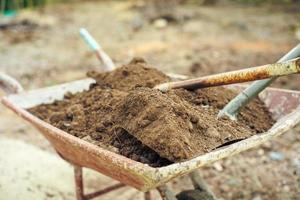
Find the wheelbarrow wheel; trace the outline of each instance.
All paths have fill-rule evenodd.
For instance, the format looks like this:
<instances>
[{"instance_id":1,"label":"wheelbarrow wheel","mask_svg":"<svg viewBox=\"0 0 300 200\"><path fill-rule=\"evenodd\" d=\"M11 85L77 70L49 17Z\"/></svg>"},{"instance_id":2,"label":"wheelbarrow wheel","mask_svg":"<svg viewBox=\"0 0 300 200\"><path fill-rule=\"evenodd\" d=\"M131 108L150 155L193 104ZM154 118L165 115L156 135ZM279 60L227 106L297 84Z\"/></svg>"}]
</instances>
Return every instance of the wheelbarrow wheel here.
<instances>
[{"instance_id":1,"label":"wheelbarrow wheel","mask_svg":"<svg viewBox=\"0 0 300 200\"><path fill-rule=\"evenodd\" d=\"M212 195L205 191L197 189L193 190L189 190L183 191L176 195L177 199L180 200L214 200L214 197Z\"/></svg>"}]
</instances>

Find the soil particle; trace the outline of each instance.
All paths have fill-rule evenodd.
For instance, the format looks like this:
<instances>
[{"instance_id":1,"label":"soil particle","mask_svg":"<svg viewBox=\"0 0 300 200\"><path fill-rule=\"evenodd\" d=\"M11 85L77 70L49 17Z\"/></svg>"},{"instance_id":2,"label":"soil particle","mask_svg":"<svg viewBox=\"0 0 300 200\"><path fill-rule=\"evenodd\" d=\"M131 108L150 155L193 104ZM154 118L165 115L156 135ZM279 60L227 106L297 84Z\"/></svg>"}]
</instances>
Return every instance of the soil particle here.
<instances>
[{"instance_id":1,"label":"soil particle","mask_svg":"<svg viewBox=\"0 0 300 200\"><path fill-rule=\"evenodd\" d=\"M236 92L220 87L189 91L182 89L171 90L165 94L151 88L157 84L169 81L169 77L156 69L152 68L142 59L135 59L129 63L111 72L102 73L92 72L87 74L96 80L96 84L92 84L89 91L73 94L66 94L64 100L45 105L41 105L30 109L32 113L49 123L73 135L137 161L156 167L168 165L173 162L180 162L208 152L227 143L247 138L255 134L264 132L270 128L274 122L261 101L256 99L243 109L236 122L228 119L217 119L217 113L227 102L235 96Z\"/></svg>"}]
</instances>

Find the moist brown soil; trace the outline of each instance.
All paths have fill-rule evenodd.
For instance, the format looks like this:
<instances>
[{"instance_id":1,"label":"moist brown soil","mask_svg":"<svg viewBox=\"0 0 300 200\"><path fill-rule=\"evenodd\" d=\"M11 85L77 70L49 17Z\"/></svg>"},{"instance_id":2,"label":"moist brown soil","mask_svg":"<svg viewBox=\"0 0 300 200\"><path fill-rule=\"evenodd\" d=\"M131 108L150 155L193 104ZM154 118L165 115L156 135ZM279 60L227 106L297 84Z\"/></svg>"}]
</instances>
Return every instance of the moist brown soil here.
<instances>
[{"instance_id":1,"label":"moist brown soil","mask_svg":"<svg viewBox=\"0 0 300 200\"><path fill-rule=\"evenodd\" d=\"M88 72L87 75L92 78L96 80L98 86L102 88L110 88L117 89L123 91L128 91L137 87L147 87L151 88L160 83L169 81L170 79L168 76L156 69L148 65L147 64L144 59L140 58L134 58L128 65L124 65L120 68L111 72L101 73L94 71Z\"/></svg>"},{"instance_id":2,"label":"moist brown soil","mask_svg":"<svg viewBox=\"0 0 300 200\"><path fill-rule=\"evenodd\" d=\"M228 119L217 119L216 114L227 102L235 96L236 92L222 87L218 87L191 91L180 89L172 90L166 93L151 89L155 85L171 79L156 69L152 68L141 59L135 59L129 63L111 72L102 73L91 72L87 75L96 79L96 84L92 84L89 91L73 94L66 94L64 100L56 101L52 104L38 106L30 109L32 113L55 126L75 136L140 162L156 167L163 166L175 162L183 161L208 152L227 143L237 141L268 130L274 122L264 105L258 98L254 100L242 110L236 122Z\"/></svg>"}]
</instances>

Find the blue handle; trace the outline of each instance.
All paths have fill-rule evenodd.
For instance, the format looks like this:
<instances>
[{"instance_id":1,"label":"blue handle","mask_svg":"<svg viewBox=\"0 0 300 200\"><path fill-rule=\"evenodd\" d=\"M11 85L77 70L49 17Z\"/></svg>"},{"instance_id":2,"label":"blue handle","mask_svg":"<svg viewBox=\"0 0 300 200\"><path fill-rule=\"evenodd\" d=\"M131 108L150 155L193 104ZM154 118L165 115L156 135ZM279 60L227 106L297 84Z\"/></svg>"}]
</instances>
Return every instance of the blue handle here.
<instances>
[{"instance_id":1,"label":"blue handle","mask_svg":"<svg viewBox=\"0 0 300 200\"><path fill-rule=\"evenodd\" d=\"M90 47L92 51L97 51L101 48L99 44L97 42L89 33L85 28L81 28L80 30L80 34L84 40L88 45Z\"/></svg>"}]
</instances>

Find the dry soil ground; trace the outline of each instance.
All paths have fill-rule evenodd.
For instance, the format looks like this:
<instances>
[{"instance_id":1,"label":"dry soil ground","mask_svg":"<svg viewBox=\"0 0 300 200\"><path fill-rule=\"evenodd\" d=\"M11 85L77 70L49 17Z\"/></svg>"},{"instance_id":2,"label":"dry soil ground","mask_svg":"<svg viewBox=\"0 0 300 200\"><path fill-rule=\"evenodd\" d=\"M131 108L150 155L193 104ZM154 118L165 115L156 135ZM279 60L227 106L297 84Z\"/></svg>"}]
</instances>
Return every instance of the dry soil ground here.
<instances>
[{"instance_id":1,"label":"dry soil ground","mask_svg":"<svg viewBox=\"0 0 300 200\"><path fill-rule=\"evenodd\" d=\"M297 35L300 25L300 5L280 6L246 7L234 5L219 5L211 7L185 6L178 8L173 16L178 19L166 25L160 20L153 23L149 23L149 10L133 8L129 2L88 2L79 4L58 5L39 11L27 11L18 15L18 20L26 18L37 25L30 28L24 26L0 32L0 70L16 77L28 89L43 87L84 77L86 71L102 67L79 37L78 29L83 26L91 32L117 64L127 63L133 56L142 56L153 65L166 72L179 73L196 76L274 62L299 42ZM300 128L299 126L284 135L259 147L231 158L226 159L201 169L203 175L220 199L300 199ZM74 199L71 169L69 165L60 160L46 140L35 130L1 106L0 115L0 199ZM99 188L106 184L113 184L112 180L87 171L87 186L89 191ZM133 189L125 188L106 196L107 199L115 197L122 199L140 199L142 194ZM300 90L299 75L278 80L275 86ZM178 189L188 186L186 178L181 178L171 183ZM270 156L274 152L284 156L278 158ZM156 18L160 13L152 13Z\"/></svg>"}]
</instances>

